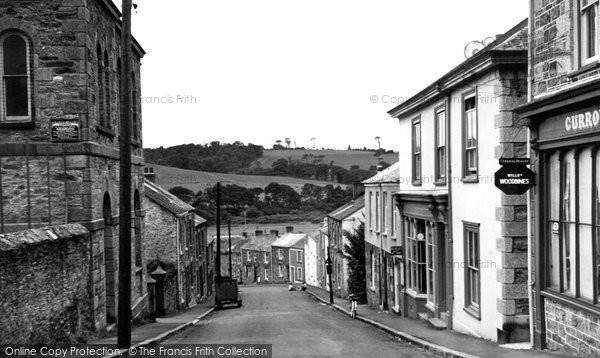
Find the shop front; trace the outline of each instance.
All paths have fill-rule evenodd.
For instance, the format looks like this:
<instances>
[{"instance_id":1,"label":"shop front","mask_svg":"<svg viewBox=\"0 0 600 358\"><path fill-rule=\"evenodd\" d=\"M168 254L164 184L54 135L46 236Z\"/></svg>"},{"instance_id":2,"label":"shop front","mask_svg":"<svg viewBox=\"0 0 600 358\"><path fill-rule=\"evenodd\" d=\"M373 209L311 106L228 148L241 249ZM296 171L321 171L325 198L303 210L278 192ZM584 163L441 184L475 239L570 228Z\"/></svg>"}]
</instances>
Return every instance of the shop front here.
<instances>
[{"instance_id":1,"label":"shop front","mask_svg":"<svg viewBox=\"0 0 600 358\"><path fill-rule=\"evenodd\" d=\"M401 217L404 246L404 276L403 281L405 288L404 298L406 311L404 315L413 318L430 319L434 318L441 319L447 324L448 317L447 312L446 275L448 271L445 266L448 261L446 253L448 232L446 220L447 216L447 194L424 195L409 193L401 193L396 196Z\"/></svg>"},{"instance_id":2,"label":"shop front","mask_svg":"<svg viewBox=\"0 0 600 358\"><path fill-rule=\"evenodd\" d=\"M540 348L572 350L600 354L600 173L600 89L596 83L525 105L519 110L521 118L529 118L532 135L532 164L538 177L536 189L532 196L533 231L535 246L532 259L535 264L534 303L535 344Z\"/></svg>"}]
</instances>

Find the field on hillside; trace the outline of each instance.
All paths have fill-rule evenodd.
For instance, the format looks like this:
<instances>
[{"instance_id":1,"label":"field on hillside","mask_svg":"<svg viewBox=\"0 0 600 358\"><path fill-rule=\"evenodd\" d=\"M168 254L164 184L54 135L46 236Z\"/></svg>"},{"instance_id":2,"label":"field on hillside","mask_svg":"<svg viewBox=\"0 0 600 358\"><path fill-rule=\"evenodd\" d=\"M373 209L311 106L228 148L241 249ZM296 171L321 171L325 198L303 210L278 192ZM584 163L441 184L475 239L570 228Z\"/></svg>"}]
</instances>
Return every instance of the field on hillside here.
<instances>
[{"instance_id":1,"label":"field on hillside","mask_svg":"<svg viewBox=\"0 0 600 358\"><path fill-rule=\"evenodd\" d=\"M296 191L300 192L302 187L305 183L309 183L321 186L331 184L345 188L346 185L321 181L312 180L287 177L264 176L243 175L216 173L188 170L158 165L148 164L148 166L153 168L156 175L156 183L167 189L178 186L181 186L189 189L196 193L201 190L214 186L218 181L223 185L234 184L248 188L265 187L270 183L275 182L293 187Z\"/></svg>"},{"instance_id":2,"label":"field on hillside","mask_svg":"<svg viewBox=\"0 0 600 358\"><path fill-rule=\"evenodd\" d=\"M263 168L271 168L273 163L279 159L302 160L305 155L311 155L315 157L323 155L322 163L329 164L332 160L334 165L349 169L353 165L359 165L361 169L368 169L372 166L378 164L378 157L375 157L373 151L345 150L320 150L276 149L274 150L264 150L262 157L251 164L251 166L259 166ZM392 164L398 161L398 153L386 153L381 156L383 161ZM309 164L312 160L309 157Z\"/></svg>"}]
</instances>

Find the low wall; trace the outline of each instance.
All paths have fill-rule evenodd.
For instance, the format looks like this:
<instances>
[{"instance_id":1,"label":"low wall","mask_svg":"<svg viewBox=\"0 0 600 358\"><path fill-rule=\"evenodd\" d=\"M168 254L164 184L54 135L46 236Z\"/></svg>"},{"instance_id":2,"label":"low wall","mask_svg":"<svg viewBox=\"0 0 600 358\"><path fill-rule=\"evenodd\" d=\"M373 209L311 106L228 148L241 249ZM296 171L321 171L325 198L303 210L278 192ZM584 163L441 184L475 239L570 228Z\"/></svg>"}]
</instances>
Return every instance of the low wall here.
<instances>
[{"instance_id":1,"label":"low wall","mask_svg":"<svg viewBox=\"0 0 600 358\"><path fill-rule=\"evenodd\" d=\"M90 300L89 284L90 266L90 243L89 232L81 225L69 224L0 235L0 344L66 344L75 342L92 330L93 322Z\"/></svg>"}]
</instances>

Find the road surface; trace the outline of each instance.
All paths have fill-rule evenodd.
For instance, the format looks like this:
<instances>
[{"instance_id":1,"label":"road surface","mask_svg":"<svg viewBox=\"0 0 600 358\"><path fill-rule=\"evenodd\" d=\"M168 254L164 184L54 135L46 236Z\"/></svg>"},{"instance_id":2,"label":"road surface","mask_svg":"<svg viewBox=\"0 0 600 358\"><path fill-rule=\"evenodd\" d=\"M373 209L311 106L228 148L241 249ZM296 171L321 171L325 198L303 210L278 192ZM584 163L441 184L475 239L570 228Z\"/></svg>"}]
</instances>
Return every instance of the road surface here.
<instances>
[{"instance_id":1,"label":"road surface","mask_svg":"<svg viewBox=\"0 0 600 358\"><path fill-rule=\"evenodd\" d=\"M241 309L234 308L217 311L195 325L162 343L165 344L273 344L273 357L290 356L395 357L433 357L433 354L400 341L396 338L363 322L355 320L319 302L304 292L298 291L288 291L286 286L241 286L243 305Z\"/></svg>"}]
</instances>

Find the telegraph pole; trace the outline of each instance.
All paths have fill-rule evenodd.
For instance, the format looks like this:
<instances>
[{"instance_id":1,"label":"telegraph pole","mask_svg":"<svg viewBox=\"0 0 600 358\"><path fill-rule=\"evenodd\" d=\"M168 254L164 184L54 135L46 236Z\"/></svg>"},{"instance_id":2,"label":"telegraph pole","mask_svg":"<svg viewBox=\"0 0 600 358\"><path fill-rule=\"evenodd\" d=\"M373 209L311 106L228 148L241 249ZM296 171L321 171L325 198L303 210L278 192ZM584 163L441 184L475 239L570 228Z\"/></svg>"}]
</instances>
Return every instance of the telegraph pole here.
<instances>
[{"instance_id":1,"label":"telegraph pole","mask_svg":"<svg viewBox=\"0 0 600 358\"><path fill-rule=\"evenodd\" d=\"M216 278L217 280L221 278L221 243L220 236L221 238L220 231L221 219L220 215L221 193L221 187L220 182L217 183L216 214L216 227L217 239L215 265L216 266L215 271Z\"/></svg>"},{"instance_id":2,"label":"telegraph pole","mask_svg":"<svg viewBox=\"0 0 600 358\"><path fill-rule=\"evenodd\" d=\"M120 176L119 217L119 257L118 270L119 274L118 293L118 315L117 320L118 348L129 348L131 344L131 227L132 202L131 187L132 183L131 176L131 120L132 116L131 99L132 92L131 63L132 57L131 50L132 46L131 35L131 16L132 0L122 0L122 47L123 59L121 76L122 80L120 92L121 99L120 118L120 135L119 139L120 151Z\"/></svg>"},{"instance_id":3,"label":"telegraph pole","mask_svg":"<svg viewBox=\"0 0 600 358\"><path fill-rule=\"evenodd\" d=\"M332 262L330 252L330 248L328 245L327 249L326 270L329 282L329 286L330 290L329 289L330 303L333 304L334 302L333 288L332 275Z\"/></svg>"},{"instance_id":4,"label":"telegraph pole","mask_svg":"<svg viewBox=\"0 0 600 358\"><path fill-rule=\"evenodd\" d=\"M231 222L229 218L228 221L228 240L229 252L228 250L229 256L229 277L232 278L232 261L231 242Z\"/></svg>"}]
</instances>

